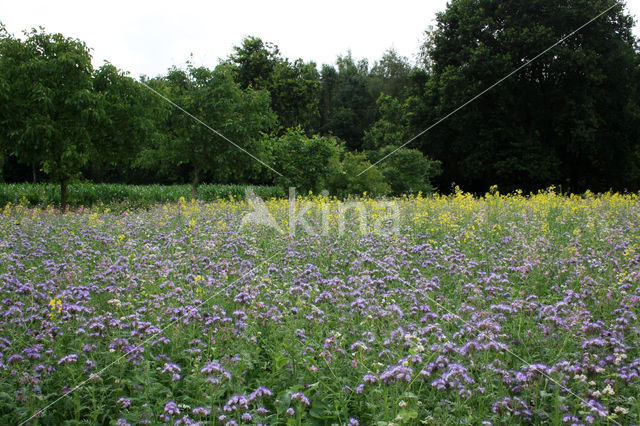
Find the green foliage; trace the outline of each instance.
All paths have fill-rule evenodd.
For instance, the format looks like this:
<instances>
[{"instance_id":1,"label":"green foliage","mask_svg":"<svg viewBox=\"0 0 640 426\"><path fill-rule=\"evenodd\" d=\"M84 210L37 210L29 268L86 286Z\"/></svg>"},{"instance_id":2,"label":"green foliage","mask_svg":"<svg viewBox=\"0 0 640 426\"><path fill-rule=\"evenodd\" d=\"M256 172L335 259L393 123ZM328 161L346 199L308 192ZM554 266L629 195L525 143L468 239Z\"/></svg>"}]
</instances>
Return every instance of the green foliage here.
<instances>
[{"instance_id":1,"label":"green foliage","mask_svg":"<svg viewBox=\"0 0 640 426\"><path fill-rule=\"evenodd\" d=\"M169 133L141 153L139 164L148 167L158 167L158 162L168 168L186 165L192 170L192 197L196 196L201 174L207 171L214 181L221 182L232 180L238 181L259 173L263 165L249 155L259 158L264 157L261 132L274 125L275 117L269 108L269 93L261 90L241 89L234 79L234 70L226 65L220 65L213 70L202 67L195 68L189 64L186 70L172 68L166 78L155 83L167 97L201 121L197 121L177 108L170 110L166 126Z\"/></svg>"},{"instance_id":2,"label":"green foliage","mask_svg":"<svg viewBox=\"0 0 640 426\"><path fill-rule=\"evenodd\" d=\"M191 189L189 185L174 185L170 186L154 185L93 184L85 183L74 183L69 185L68 192L68 205L75 207L87 207L101 204L112 207L121 204L123 208L136 207L149 207L157 203L177 202L182 198L188 200L191 195ZM9 204L22 204L33 207L42 207L58 205L60 201L60 194L55 185L51 184L0 184L0 207ZM202 184L199 189L199 200L206 202L232 197L236 199L244 199L246 195L246 190L250 189L257 195L265 199L285 196L284 191L278 187L235 185L224 185Z\"/></svg>"},{"instance_id":3,"label":"green foliage","mask_svg":"<svg viewBox=\"0 0 640 426\"><path fill-rule=\"evenodd\" d=\"M373 196L381 196L390 193L390 187L385 180L384 176L376 166L372 166L365 153L351 152L345 152L339 168L338 173L334 174L331 179L329 185L330 194L342 198L352 195L367 193Z\"/></svg>"},{"instance_id":4,"label":"green foliage","mask_svg":"<svg viewBox=\"0 0 640 426\"><path fill-rule=\"evenodd\" d=\"M100 106L92 91L92 70L90 51L82 41L65 37L61 34L50 34L35 29L25 33L25 41L6 35L0 39L0 73L5 101L0 126L3 134L0 140L6 151L16 156L22 164L36 165L61 185L61 204L64 209L66 184L72 179L78 176L83 165L88 161L91 148L90 127L100 115Z\"/></svg>"},{"instance_id":5,"label":"green foliage","mask_svg":"<svg viewBox=\"0 0 640 426\"><path fill-rule=\"evenodd\" d=\"M404 99L406 90L410 82L410 75L413 68L406 57L400 56L395 49L390 49L385 51L380 61L375 62L370 72L370 86L373 97L376 98L383 93L392 97L400 99Z\"/></svg>"},{"instance_id":6,"label":"green foliage","mask_svg":"<svg viewBox=\"0 0 640 426\"><path fill-rule=\"evenodd\" d=\"M282 128L288 128L300 126L310 134L318 130L320 117L319 107L320 97L320 75L314 62L306 63L299 59L291 63L287 60L280 61L275 67L268 88L272 97L272 107Z\"/></svg>"},{"instance_id":7,"label":"green foliage","mask_svg":"<svg viewBox=\"0 0 640 426\"><path fill-rule=\"evenodd\" d=\"M365 154L345 151L344 144L336 138L319 136L307 137L301 128L287 130L286 134L268 142L271 147L274 165L283 175L275 178L275 183L286 189L290 187L295 187L299 193L328 191L330 195L342 198L349 196L366 192L374 196L388 194L390 188L381 172L374 166L358 177L358 174L372 165Z\"/></svg>"},{"instance_id":8,"label":"green foliage","mask_svg":"<svg viewBox=\"0 0 640 426\"><path fill-rule=\"evenodd\" d=\"M615 0L578 0L569 4L544 0L462 0L449 3L445 11L438 14L436 27L428 35L423 52L433 74L414 103L413 125L416 133L443 117L612 5L618 5L543 56L442 123L416 142L416 146L429 155L442 160L444 173L440 184L445 185L453 181L475 191L483 190L496 183L507 189L517 188L535 189L559 182L573 190L620 188L639 185L636 153L640 136L640 116L638 106L638 64L637 43L631 32L633 21L622 9L622 3Z\"/></svg>"},{"instance_id":9,"label":"green foliage","mask_svg":"<svg viewBox=\"0 0 640 426\"><path fill-rule=\"evenodd\" d=\"M234 46L234 52L230 57L228 63L236 65L237 71L236 79L243 89L250 88L266 88L270 86L269 81L276 66L281 60L280 53L278 47L272 43L268 42L264 42L258 37L250 36L243 39L241 46Z\"/></svg>"},{"instance_id":10,"label":"green foliage","mask_svg":"<svg viewBox=\"0 0 640 426\"><path fill-rule=\"evenodd\" d=\"M102 181L106 172L110 170L125 168L138 154L141 148L149 146L158 134L157 120L167 116L168 110L167 105L160 99L110 63L106 63L93 74L93 90L98 98L101 114L97 123L91 128L92 148L90 167L91 177L98 182Z\"/></svg>"},{"instance_id":11,"label":"green foliage","mask_svg":"<svg viewBox=\"0 0 640 426\"><path fill-rule=\"evenodd\" d=\"M319 71L315 63L285 58L275 44L247 36L228 58L213 70L188 64L186 69L171 68L166 75L142 82L157 91L156 95L108 62L94 72L88 48L81 41L32 29L21 39L11 36L0 23L0 177L9 182L46 180L59 183L64 196L68 183L81 178L98 182L153 183L191 183L194 198L200 182L294 185L316 191L340 180L340 188L365 186L345 183L344 168L363 159L362 155L345 156L346 151L365 153L367 160L374 163L453 111L457 112L401 150L376 166L393 193L430 189L433 185L445 190L459 185L473 192L483 192L496 183L504 190L534 190L556 184L570 191L640 189L640 48L632 32L633 22L618 0L577 0L568 4L546 0L458 0L449 3L428 33L419 55L419 69L391 48L371 68L366 60L357 60L349 53ZM610 6L617 6L459 111L455 111L462 105ZM294 164L306 164L300 152L283 152L286 139L306 137L303 147L314 150L309 161L332 159L325 169L298 171ZM280 177L257 159L290 171L292 176ZM165 100L169 99L203 121L204 126ZM333 137L344 142L326 142Z\"/></svg>"},{"instance_id":12,"label":"green foliage","mask_svg":"<svg viewBox=\"0 0 640 426\"><path fill-rule=\"evenodd\" d=\"M422 192L426 193L434 191L431 181L441 173L440 162L427 157L418 150L405 148L396 149L409 141L412 135L408 119L408 106L397 99L382 93L377 101L379 120L365 133L364 144L369 160L374 163L379 162L378 166L385 180L390 186L392 193L397 194Z\"/></svg>"},{"instance_id":13,"label":"green foliage","mask_svg":"<svg viewBox=\"0 0 640 426\"><path fill-rule=\"evenodd\" d=\"M278 48L275 44L264 42L259 38L250 36L243 40L241 46L234 47L234 52L227 62L236 68L236 81L244 88L250 87L268 90L271 95L271 107L278 117L278 122L282 129L300 126L309 134L314 133L319 126L320 75L314 62L306 63L300 58L292 62L281 56Z\"/></svg>"},{"instance_id":14,"label":"green foliage","mask_svg":"<svg viewBox=\"0 0 640 426\"><path fill-rule=\"evenodd\" d=\"M346 141L347 149L354 150L360 148L365 130L373 123L375 115L375 99L370 92L368 85L368 64L366 60L356 62L350 53L345 56L338 57L337 68L328 65L324 65L321 72L322 87L321 96L321 132L332 134Z\"/></svg>"},{"instance_id":15,"label":"green foliage","mask_svg":"<svg viewBox=\"0 0 640 426\"><path fill-rule=\"evenodd\" d=\"M275 183L283 188L296 187L299 192L312 191L316 193L328 188L329 183L340 169L340 159L345 147L336 138L319 136L307 137L301 128L288 130L283 136L268 141L272 153L274 168L281 172L283 176L275 176Z\"/></svg>"},{"instance_id":16,"label":"green foliage","mask_svg":"<svg viewBox=\"0 0 640 426\"><path fill-rule=\"evenodd\" d=\"M397 195L421 192L428 193L435 191L431 183L441 172L441 165L439 161L430 159L416 149L401 148L397 150L392 146L388 146L376 151L372 151L368 153L368 157L373 164L377 161L382 160L377 166L380 170L385 180L390 186L392 193Z\"/></svg>"},{"instance_id":17,"label":"green foliage","mask_svg":"<svg viewBox=\"0 0 640 426\"><path fill-rule=\"evenodd\" d=\"M405 104L389 95L381 94L376 102L377 106L379 119L366 131L363 140L363 149L376 150L388 146L399 146L408 141L411 136L407 115L408 109Z\"/></svg>"}]
</instances>

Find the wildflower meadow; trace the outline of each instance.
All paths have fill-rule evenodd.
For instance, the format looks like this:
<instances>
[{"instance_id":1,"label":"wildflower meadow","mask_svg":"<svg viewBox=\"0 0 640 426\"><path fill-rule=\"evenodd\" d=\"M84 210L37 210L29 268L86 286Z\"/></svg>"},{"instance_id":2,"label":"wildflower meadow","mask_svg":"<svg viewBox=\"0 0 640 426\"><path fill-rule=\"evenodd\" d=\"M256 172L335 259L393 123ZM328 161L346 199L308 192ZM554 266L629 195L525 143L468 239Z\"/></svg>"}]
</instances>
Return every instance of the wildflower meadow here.
<instances>
[{"instance_id":1,"label":"wildflower meadow","mask_svg":"<svg viewBox=\"0 0 640 426\"><path fill-rule=\"evenodd\" d=\"M429 424L640 424L640 330L639 313L640 205L637 194L559 195L552 189L528 195L502 195L495 189L481 198L458 191L452 196L407 196L392 199L360 198L345 202L324 195L263 199L228 198L205 203L183 200L147 208L112 211L102 206L60 214L53 210L8 203L0 215L0 424L318 424L380 425Z\"/></svg>"}]
</instances>

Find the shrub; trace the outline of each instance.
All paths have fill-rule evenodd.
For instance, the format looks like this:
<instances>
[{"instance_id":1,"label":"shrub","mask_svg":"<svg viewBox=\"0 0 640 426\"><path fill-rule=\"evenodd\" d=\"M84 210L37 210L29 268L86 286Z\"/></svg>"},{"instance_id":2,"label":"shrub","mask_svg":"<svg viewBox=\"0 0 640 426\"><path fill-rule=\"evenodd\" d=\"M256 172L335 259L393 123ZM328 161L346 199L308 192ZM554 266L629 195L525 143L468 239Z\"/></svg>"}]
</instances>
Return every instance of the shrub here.
<instances>
[{"instance_id":1,"label":"shrub","mask_svg":"<svg viewBox=\"0 0 640 426\"><path fill-rule=\"evenodd\" d=\"M330 182L329 188L332 194L341 197L359 194L366 192L374 196L379 196L387 194L390 190L389 186L385 181L384 176L376 166L372 166L364 153L350 152L346 152L341 162L339 170L332 178Z\"/></svg>"},{"instance_id":2,"label":"shrub","mask_svg":"<svg viewBox=\"0 0 640 426\"><path fill-rule=\"evenodd\" d=\"M434 191L430 181L441 173L440 162L427 157L419 151L414 149L401 148L394 152L395 148L390 145L379 150L368 152L368 158L374 163L377 161L382 160L377 166L390 186L392 193L397 195L407 193L416 193L418 192L429 193Z\"/></svg>"},{"instance_id":3,"label":"shrub","mask_svg":"<svg viewBox=\"0 0 640 426\"><path fill-rule=\"evenodd\" d=\"M333 137L317 136L307 137L300 128L291 129L282 136L269 142L273 158L273 168L282 174L282 176L276 176L274 180L277 185L283 188L296 187L299 193L310 191L317 193L327 188L330 181L340 168L340 157L345 148L338 139Z\"/></svg>"}]
</instances>

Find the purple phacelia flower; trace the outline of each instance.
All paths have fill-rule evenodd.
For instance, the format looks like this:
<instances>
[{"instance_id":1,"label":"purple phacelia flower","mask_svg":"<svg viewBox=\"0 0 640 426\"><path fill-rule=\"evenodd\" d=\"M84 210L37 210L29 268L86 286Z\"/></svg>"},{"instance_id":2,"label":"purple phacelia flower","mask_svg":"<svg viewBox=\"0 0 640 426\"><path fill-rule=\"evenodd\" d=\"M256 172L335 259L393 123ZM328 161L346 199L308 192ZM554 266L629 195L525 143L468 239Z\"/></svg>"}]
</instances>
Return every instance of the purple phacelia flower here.
<instances>
[{"instance_id":1,"label":"purple phacelia flower","mask_svg":"<svg viewBox=\"0 0 640 426\"><path fill-rule=\"evenodd\" d=\"M170 401L165 404L164 411L166 413L169 415L179 415L180 411L175 401Z\"/></svg>"},{"instance_id":2,"label":"purple phacelia flower","mask_svg":"<svg viewBox=\"0 0 640 426\"><path fill-rule=\"evenodd\" d=\"M303 404L309 406L311 405L310 401L303 392L296 392L292 394L291 395L291 401L298 401Z\"/></svg>"},{"instance_id":3,"label":"purple phacelia flower","mask_svg":"<svg viewBox=\"0 0 640 426\"><path fill-rule=\"evenodd\" d=\"M231 380L231 374L225 369L222 366L219 362L215 361L211 361L206 364L200 371L203 373L207 374L214 373L219 373L223 375L227 380Z\"/></svg>"},{"instance_id":4,"label":"purple phacelia flower","mask_svg":"<svg viewBox=\"0 0 640 426\"><path fill-rule=\"evenodd\" d=\"M261 386L259 386L255 391L250 394L248 399L249 401L253 401L259 398L266 396L273 396L272 391L265 387Z\"/></svg>"},{"instance_id":5,"label":"purple phacelia flower","mask_svg":"<svg viewBox=\"0 0 640 426\"><path fill-rule=\"evenodd\" d=\"M208 409L204 407L196 407L192 409L192 413L195 415L201 415L206 416L210 415L211 411Z\"/></svg>"},{"instance_id":6,"label":"purple phacelia flower","mask_svg":"<svg viewBox=\"0 0 640 426\"><path fill-rule=\"evenodd\" d=\"M235 411L241 409L248 410L248 406L249 400L244 395L240 394L239 395L235 395L230 398L227 402L223 408L227 412L231 411Z\"/></svg>"},{"instance_id":7,"label":"purple phacelia flower","mask_svg":"<svg viewBox=\"0 0 640 426\"><path fill-rule=\"evenodd\" d=\"M378 382L378 377L375 376L375 375L368 373L363 376L363 382L367 384L374 384Z\"/></svg>"},{"instance_id":8,"label":"purple phacelia flower","mask_svg":"<svg viewBox=\"0 0 640 426\"><path fill-rule=\"evenodd\" d=\"M120 404L123 409L125 409L129 407L131 403L131 400L123 397L120 397L117 402Z\"/></svg>"},{"instance_id":9,"label":"purple phacelia flower","mask_svg":"<svg viewBox=\"0 0 640 426\"><path fill-rule=\"evenodd\" d=\"M72 354L65 356L57 361L58 365L61 365L69 363L75 363L78 359L78 355L76 354Z\"/></svg>"},{"instance_id":10,"label":"purple phacelia flower","mask_svg":"<svg viewBox=\"0 0 640 426\"><path fill-rule=\"evenodd\" d=\"M403 365L396 365L385 370L380 376L380 380L386 384L390 384L404 381L405 382L410 382L413 371L411 368Z\"/></svg>"}]
</instances>

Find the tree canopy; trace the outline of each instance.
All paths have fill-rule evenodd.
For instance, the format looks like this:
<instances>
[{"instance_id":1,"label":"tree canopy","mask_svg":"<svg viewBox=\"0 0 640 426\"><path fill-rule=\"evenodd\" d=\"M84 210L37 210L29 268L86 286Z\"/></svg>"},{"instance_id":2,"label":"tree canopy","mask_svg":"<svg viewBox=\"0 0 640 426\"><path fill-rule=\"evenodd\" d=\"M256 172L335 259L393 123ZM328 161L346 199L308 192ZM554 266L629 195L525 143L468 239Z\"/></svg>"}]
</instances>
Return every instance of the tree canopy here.
<instances>
[{"instance_id":1,"label":"tree canopy","mask_svg":"<svg viewBox=\"0 0 640 426\"><path fill-rule=\"evenodd\" d=\"M421 130L466 102L615 3L611 10L448 119L415 143L422 151L442 161L444 173L441 182L455 182L468 189L480 191L494 184L510 189L534 189L558 183L577 191L638 186L637 155L639 133L638 96L638 56L637 45L631 31L633 23L618 1L610 0L577 0L570 3L541 0L458 0L450 3L446 10L437 15L437 24L423 47L425 57L430 59L430 77L420 94L413 122L414 132Z\"/></svg>"},{"instance_id":2,"label":"tree canopy","mask_svg":"<svg viewBox=\"0 0 640 426\"><path fill-rule=\"evenodd\" d=\"M162 92L182 109L170 109L167 124L168 134L143 150L142 155L145 159L142 164L154 168L158 162L168 162L170 167L185 165L191 170L192 194L195 199L202 173L209 173L215 181L239 180L258 173L262 164L248 155L258 158L264 155L260 132L268 130L275 123L275 116L270 109L270 96L266 90L255 90L249 87L243 90L235 80L234 69L223 63L211 71L204 67L195 67L189 64L185 70L172 68L166 77L155 83Z\"/></svg>"},{"instance_id":3,"label":"tree canopy","mask_svg":"<svg viewBox=\"0 0 640 426\"><path fill-rule=\"evenodd\" d=\"M427 30L415 64L390 48L377 60L360 59L347 52L330 65L286 57L274 43L250 36L241 41L227 58L210 68L189 63L183 68L174 67L155 78L133 78L108 62L94 70L89 49L82 41L35 29L15 38L0 25L0 178L7 181L48 180L59 183L63 192L71 179L133 183L191 183L195 198L199 182L293 185L305 190L330 189L343 195L355 190L388 195L436 189L445 192L456 186L481 194L496 184L503 190L535 190L554 185L573 191L640 190L640 48L632 32L633 22L620 0L575 0L569 3L546 0L453 0L437 15L435 25Z\"/></svg>"},{"instance_id":4,"label":"tree canopy","mask_svg":"<svg viewBox=\"0 0 640 426\"><path fill-rule=\"evenodd\" d=\"M36 165L61 186L61 203L64 210L68 182L77 176L88 159L92 148L89 129L100 115L100 106L92 90L92 76L93 70L89 50L83 42L57 34L48 34L41 30L34 30L25 34L24 42L6 34L0 40L0 78L4 100L0 122L2 129L0 140L5 151L14 156L21 164Z\"/></svg>"}]
</instances>

